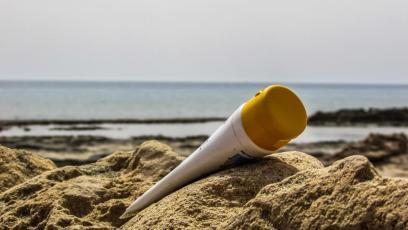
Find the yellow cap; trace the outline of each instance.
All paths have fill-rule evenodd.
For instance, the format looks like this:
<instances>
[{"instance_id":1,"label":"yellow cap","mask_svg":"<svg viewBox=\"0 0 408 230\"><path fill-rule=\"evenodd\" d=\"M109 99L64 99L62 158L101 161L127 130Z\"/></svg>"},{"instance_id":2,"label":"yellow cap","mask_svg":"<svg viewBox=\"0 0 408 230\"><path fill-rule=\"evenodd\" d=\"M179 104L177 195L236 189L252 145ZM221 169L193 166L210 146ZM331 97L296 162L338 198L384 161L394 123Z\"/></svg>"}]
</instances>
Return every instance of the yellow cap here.
<instances>
[{"instance_id":1,"label":"yellow cap","mask_svg":"<svg viewBox=\"0 0 408 230\"><path fill-rule=\"evenodd\" d=\"M285 145L292 139L301 134L307 125L307 117L305 109L300 99L291 90L284 86L278 85L272 85L260 91L251 99L245 103L241 111L241 118L244 129L249 137L255 144L264 149L273 151Z\"/></svg>"}]
</instances>

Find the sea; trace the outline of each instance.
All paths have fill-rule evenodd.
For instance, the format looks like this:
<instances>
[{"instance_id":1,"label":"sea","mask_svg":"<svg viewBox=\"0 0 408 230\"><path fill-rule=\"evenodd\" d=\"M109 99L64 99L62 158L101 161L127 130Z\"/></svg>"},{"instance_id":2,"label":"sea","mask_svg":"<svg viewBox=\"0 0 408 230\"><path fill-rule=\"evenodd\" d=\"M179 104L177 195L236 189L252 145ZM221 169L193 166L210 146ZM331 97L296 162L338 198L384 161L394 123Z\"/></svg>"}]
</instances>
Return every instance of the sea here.
<instances>
[{"instance_id":1,"label":"sea","mask_svg":"<svg viewBox=\"0 0 408 230\"><path fill-rule=\"evenodd\" d=\"M63 81L0 81L0 120L51 119L69 120L82 119L154 119L228 117L234 110L260 90L271 84L283 84L279 82L257 83L202 83L180 82L85 82ZM342 84L300 84L282 83L294 90L304 103L309 115L319 111L331 111L346 108L375 108L408 107L408 85ZM43 135L99 135L120 138L143 135L187 136L192 135L209 135L223 122L210 122L206 123L180 124L104 124L104 130L65 131L52 129L56 127L36 126L27 128L17 127L0 132L0 136ZM407 132L407 128L383 127L308 127L304 134L297 140L301 142L329 140L354 140L363 137L371 132L391 133L396 132Z\"/></svg>"}]
</instances>

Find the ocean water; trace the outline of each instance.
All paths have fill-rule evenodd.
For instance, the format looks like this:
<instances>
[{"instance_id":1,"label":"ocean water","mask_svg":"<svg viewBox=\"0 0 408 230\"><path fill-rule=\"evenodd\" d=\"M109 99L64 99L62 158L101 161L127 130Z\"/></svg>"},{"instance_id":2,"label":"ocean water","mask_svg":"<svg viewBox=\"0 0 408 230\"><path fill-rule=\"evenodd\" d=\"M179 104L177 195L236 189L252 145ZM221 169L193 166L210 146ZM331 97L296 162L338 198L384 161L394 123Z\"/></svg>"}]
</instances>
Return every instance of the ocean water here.
<instances>
[{"instance_id":1,"label":"ocean water","mask_svg":"<svg viewBox=\"0 0 408 230\"><path fill-rule=\"evenodd\" d=\"M227 117L242 103L253 96L256 92L272 83L165 83L133 82L40 82L18 81L0 81L0 119L108 119L131 118L184 118L207 117ZM291 88L301 97L306 107L308 114L312 114L318 110L328 111L344 108L364 108L375 107L379 108L408 106L408 85L342 85L320 84L286 84Z\"/></svg>"},{"instance_id":2,"label":"ocean water","mask_svg":"<svg viewBox=\"0 0 408 230\"><path fill-rule=\"evenodd\" d=\"M148 83L126 82L30 82L0 81L0 120L5 119L111 119L132 118L136 119L159 118L227 117L241 104L250 98L259 90L269 85L260 83ZM382 108L408 106L408 85L340 85L306 84L287 84L302 98L309 115L319 110L327 111L345 108L367 108L371 107ZM144 135L160 135L180 137L192 135L210 135L223 122L208 122L206 123L178 124L105 124L99 125L105 129L97 130L57 130L58 126L43 126L13 127L0 132L0 136L28 136L91 135L104 136L114 138L125 138ZM349 141L362 139L372 132L381 133L388 133L401 132L408 134L408 127L307 127L304 133L293 142L307 142L341 140Z\"/></svg>"}]
</instances>

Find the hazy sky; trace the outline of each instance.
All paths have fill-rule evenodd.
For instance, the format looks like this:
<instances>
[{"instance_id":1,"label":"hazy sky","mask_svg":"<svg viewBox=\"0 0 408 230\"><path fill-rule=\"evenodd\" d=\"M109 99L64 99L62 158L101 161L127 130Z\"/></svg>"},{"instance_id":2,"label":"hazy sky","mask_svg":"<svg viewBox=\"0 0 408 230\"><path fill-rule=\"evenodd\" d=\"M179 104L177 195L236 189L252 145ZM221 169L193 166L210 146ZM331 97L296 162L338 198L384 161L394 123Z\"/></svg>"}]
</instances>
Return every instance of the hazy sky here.
<instances>
[{"instance_id":1,"label":"hazy sky","mask_svg":"<svg viewBox=\"0 0 408 230\"><path fill-rule=\"evenodd\" d=\"M197 81L275 81L298 82L335 82L408 83L408 0L402 0L283 0L279 1L235 0L109 0L26 0L0 0L0 79L112 80Z\"/></svg>"}]
</instances>

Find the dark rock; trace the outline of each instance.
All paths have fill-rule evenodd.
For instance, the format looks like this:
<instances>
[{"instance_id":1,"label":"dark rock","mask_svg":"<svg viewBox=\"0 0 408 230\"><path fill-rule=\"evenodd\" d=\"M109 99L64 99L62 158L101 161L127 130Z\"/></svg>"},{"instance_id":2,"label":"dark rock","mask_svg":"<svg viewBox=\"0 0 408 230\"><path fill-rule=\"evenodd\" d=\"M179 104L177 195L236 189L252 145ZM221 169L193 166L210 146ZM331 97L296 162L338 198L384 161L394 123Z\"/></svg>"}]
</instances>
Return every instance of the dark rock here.
<instances>
[{"instance_id":1,"label":"dark rock","mask_svg":"<svg viewBox=\"0 0 408 230\"><path fill-rule=\"evenodd\" d=\"M325 112L319 111L309 117L308 121L309 125L332 125L336 126L343 125L368 125L373 124L383 126L408 126L408 108L393 108L385 109L371 108L369 109L342 109L337 111L331 112Z\"/></svg>"},{"instance_id":2,"label":"dark rock","mask_svg":"<svg viewBox=\"0 0 408 230\"><path fill-rule=\"evenodd\" d=\"M345 157L358 154L367 157L371 162L376 163L388 161L391 158L398 155L408 155L408 137L402 133L400 134L385 135L379 134L371 134L365 139L359 142L354 143L350 144L341 151L337 153L333 156L333 160L345 158Z\"/></svg>"}]
</instances>

